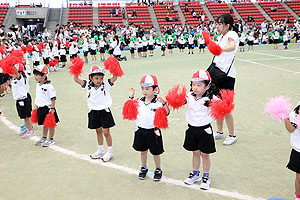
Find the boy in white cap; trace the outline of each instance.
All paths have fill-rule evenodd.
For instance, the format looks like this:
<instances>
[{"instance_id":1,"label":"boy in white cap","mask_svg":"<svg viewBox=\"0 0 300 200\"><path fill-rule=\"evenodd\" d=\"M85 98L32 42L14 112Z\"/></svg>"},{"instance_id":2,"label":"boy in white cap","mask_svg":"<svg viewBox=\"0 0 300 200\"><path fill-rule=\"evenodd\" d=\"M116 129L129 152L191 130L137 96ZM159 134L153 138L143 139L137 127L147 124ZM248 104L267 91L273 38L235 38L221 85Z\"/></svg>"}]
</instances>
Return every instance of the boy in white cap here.
<instances>
[{"instance_id":1,"label":"boy in white cap","mask_svg":"<svg viewBox=\"0 0 300 200\"><path fill-rule=\"evenodd\" d=\"M154 172L153 180L160 181L162 177L162 171L161 169L160 154L164 153L162 136L160 130L154 126L154 122L155 110L158 108L163 107L169 115L169 109L166 101L162 98L157 96L159 93L159 89L157 79L154 75L149 74L144 76L141 80L140 84L142 91L143 96L138 101L138 115L136 121L137 130L135 132L133 147L136 151L141 151L141 160L142 166L139 173L138 178L142 180L146 179L147 171L148 173L147 162L147 157L148 149L153 156L156 168ZM129 93L129 98L133 99L135 91L132 87Z\"/></svg>"},{"instance_id":2,"label":"boy in white cap","mask_svg":"<svg viewBox=\"0 0 300 200\"><path fill-rule=\"evenodd\" d=\"M111 127L115 126L115 124L110 108L109 108L112 104L112 99L110 94L110 90L117 78L114 74L113 77L104 81L104 77L105 73L104 69L99 66L91 66L89 74L89 80L82 80L75 76L73 80L86 90L88 99L88 106L91 110L88 114L88 129L95 129L97 136L98 148L96 152L89 156L93 159L101 159L106 162L112 159L113 155L112 142L112 138L110 132ZM103 134L107 144L107 150L106 154L104 151L103 138Z\"/></svg>"},{"instance_id":3,"label":"boy in white cap","mask_svg":"<svg viewBox=\"0 0 300 200\"><path fill-rule=\"evenodd\" d=\"M34 76L35 74L35 80L37 81L36 90L36 94L35 103L37 110L38 125L43 125L47 114L50 112L54 114L56 123L58 123L59 119L55 108L56 96L56 92L50 80L48 80L49 68L45 65L38 65L33 71ZM40 146L47 147L51 145L55 144L54 138L55 128L49 128L45 126L43 128L43 135L41 139L35 143L36 146ZM48 130L49 132L49 137L47 140Z\"/></svg>"}]
</instances>

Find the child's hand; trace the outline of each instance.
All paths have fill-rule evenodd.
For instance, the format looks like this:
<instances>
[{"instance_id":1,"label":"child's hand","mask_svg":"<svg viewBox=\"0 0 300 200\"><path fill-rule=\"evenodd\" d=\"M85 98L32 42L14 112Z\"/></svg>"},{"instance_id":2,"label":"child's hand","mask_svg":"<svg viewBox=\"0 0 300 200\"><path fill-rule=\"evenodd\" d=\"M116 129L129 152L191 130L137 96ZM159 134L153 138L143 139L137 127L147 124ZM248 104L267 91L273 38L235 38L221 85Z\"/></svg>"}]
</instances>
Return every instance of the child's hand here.
<instances>
[{"instance_id":1,"label":"child's hand","mask_svg":"<svg viewBox=\"0 0 300 200\"><path fill-rule=\"evenodd\" d=\"M160 98L159 96L157 100L163 104L165 104L166 101L161 97Z\"/></svg>"},{"instance_id":2,"label":"child's hand","mask_svg":"<svg viewBox=\"0 0 300 200\"><path fill-rule=\"evenodd\" d=\"M53 115L55 111L55 109L51 109L50 108L49 113L51 112Z\"/></svg>"},{"instance_id":3,"label":"child's hand","mask_svg":"<svg viewBox=\"0 0 300 200\"><path fill-rule=\"evenodd\" d=\"M135 91L135 89L134 88L130 88L129 91L129 97L134 97Z\"/></svg>"}]
</instances>

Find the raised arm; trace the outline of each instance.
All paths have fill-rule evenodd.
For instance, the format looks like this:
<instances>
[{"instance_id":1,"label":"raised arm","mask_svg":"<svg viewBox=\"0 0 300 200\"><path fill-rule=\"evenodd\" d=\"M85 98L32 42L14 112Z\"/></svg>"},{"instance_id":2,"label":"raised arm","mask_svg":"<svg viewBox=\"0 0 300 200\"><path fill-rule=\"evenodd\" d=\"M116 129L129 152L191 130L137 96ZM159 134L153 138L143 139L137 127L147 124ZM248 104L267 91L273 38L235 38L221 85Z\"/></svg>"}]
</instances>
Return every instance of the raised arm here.
<instances>
[{"instance_id":1,"label":"raised arm","mask_svg":"<svg viewBox=\"0 0 300 200\"><path fill-rule=\"evenodd\" d=\"M85 85L84 84L84 81L77 77L74 77L74 81L80 85L81 86Z\"/></svg>"},{"instance_id":2,"label":"raised arm","mask_svg":"<svg viewBox=\"0 0 300 200\"><path fill-rule=\"evenodd\" d=\"M289 133L293 133L296 129L289 120L290 119L287 119L283 122L285 122L285 126L287 130Z\"/></svg>"},{"instance_id":3,"label":"raised arm","mask_svg":"<svg viewBox=\"0 0 300 200\"><path fill-rule=\"evenodd\" d=\"M112 76L114 77L110 78L110 82L113 83L117 80L118 77L114 75Z\"/></svg>"}]
</instances>

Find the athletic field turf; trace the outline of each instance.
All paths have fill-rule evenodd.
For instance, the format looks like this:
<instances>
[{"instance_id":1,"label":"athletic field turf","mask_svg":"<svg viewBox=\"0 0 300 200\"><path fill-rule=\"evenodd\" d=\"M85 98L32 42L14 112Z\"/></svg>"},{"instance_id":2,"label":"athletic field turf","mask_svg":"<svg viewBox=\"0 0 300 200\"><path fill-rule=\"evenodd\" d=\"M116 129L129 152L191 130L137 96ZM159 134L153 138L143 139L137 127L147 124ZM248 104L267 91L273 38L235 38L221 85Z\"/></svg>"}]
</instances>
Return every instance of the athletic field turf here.
<instances>
[{"instance_id":1,"label":"athletic field turf","mask_svg":"<svg viewBox=\"0 0 300 200\"><path fill-rule=\"evenodd\" d=\"M272 120L268 115L263 114L265 105L269 98L281 95L290 97L293 108L300 99L300 44L291 44L288 51L283 51L283 46L279 45L281 50L273 51L273 45L255 46L255 52L236 53L235 66L237 71L235 107L234 113L235 125L238 142L231 146L222 146L222 140L216 141L217 152L211 155L212 164L211 173L211 189L206 192L199 189L199 183L192 186L183 185L183 181L192 169L192 153L183 149L184 132L187 126L185 118L186 106L178 111L172 111L169 117L169 129L163 131L165 153L161 156L164 175L162 182L154 182L150 176L143 182L136 177L140 166L140 154L131 147L136 123L122 119L122 108L124 103L128 98L128 90L131 86L136 89L136 98L142 94L139 85L140 78L147 73L157 75L162 97L173 86L180 83L185 85L189 89L190 80L194 70L205 69L209 66L213 56L207 52L199 54L197 48L194 55L180 55L176 49L173 56L161 57L161 51L156 49L154 57L150 58L130 60L121 62L125 75L117 80L111 91L113 102L111 109L117 125L110 130L113 138L114 158L108 163L104 163L100 160L90 160L89 154L95 152L97 148L95 131L87 129L87 116L88 110L85 90L76 84L66 68L49 74L57 93L56 108L61 121L57 126L55 136L56 144L50 148L36 147L33 142L37 137L25 140L16 134L23 121L18 118L12 93L0 99L0 109L3 113L0 117L0 199L81 199L199 199L216 200L239 199L267 199L271 198L294 199L294 185L295 173L285 168L288 161L291 148L289 142L290 134L285 130L284 125ZM30 92L34 103L36 81L31 77L30 84ZM87 79L89 68L94 64L86 64L81 79ZM154 165L152 156L148 155L148 167L153 173ZM41 136L42 126L33 125L37 136ZM107 71L105 79L112 77ZM129 58L129 52L123 53ZM216 130L215 121L212 127ZM225 135L229 134L225 128Z\"/></svg>"}]
</instances>

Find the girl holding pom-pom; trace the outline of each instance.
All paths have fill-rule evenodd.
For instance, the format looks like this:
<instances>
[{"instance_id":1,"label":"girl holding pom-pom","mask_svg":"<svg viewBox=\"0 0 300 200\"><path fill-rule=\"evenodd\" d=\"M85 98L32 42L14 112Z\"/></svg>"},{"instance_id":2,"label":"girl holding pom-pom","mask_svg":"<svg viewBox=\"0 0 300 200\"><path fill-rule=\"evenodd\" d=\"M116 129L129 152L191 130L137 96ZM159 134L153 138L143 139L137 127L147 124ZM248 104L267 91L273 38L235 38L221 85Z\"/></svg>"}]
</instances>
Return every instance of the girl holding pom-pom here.
<instances>
[{"instance_id":1,"label":"girl holding pom-pom","mask_svg":"<svg viewBox=\"0 0 300 200\"><path fill-rule=\"evenodd\" d=\"M186 101L188 108L186 115L186 119L188 123L188 128L186 131L185 139L183 147L188 151L193 151L193 171L185 181L183 182L189 185L193 184L198 181L200 181L200 174L199 169L202 157L203 165L203 176L201 182L200 188L205 190L209 189L210 179L209 173L211 164L210 159L210 154L216 152L215 144L213 136L213 132L212 128L210 124L213 119L210 113L210 109L209 107L212 99L217 98L213 95L215 86L211 83L211 79L210 75L207 71L201 70L197 70L193 75L191 82L191 93L187 95Z\"/></svg>"},{"instance_id":2,"label":"girl holding pom-pom","mask_svg":"<svg viewBox=\"0 0 300 200\"><path fill-rule=\"evenodd\" d=\"M112 142L112 138L110 132L111 127L115 126L115 124L110 108L109 108L112 104L112 99L110 94L110 90L117 78L116 74L110 79L103 81L105 73L104 69L99 66L91 66L89 74L89 81L80 79L75 75L73 80L86 90L88 98L88 106L91 110L88 114L88 129L96 129L98 145L98 150L94 153L89 156L93 159L101 159L106 162L112 159L113 155ZM104 150L103 139L103 135L104 135L107 145L108 150L105 154Z\"/></svg>"},{"instance_id":3,"label":"girl holding pom-pom","mask_svg":"<svg viewBox=\"0 0 300 200\"><path fill-rule=\"evenodd\" d=\"M290 156L290 160L287 166L287 168L295 172L296 173L295 186L295 190L296 200L300 200L300 113L300 102L298 102L298 104L296 108L289 114L289 118L284 121L286 129L291 133L291 136L290 143L292 147L291 155Z\"/></svg>"},{"instance_id":4,"label":"girl holding pom-pom","mask_svg":"<svg viewBox=\"0 0 300 200\"><path fill-rule=\"evenodd\" d=\"M47 147L54 144L55 142L54 138L55 128L46 126L47 117L50 113L54 115L55 119L55 123L59 123L59 119L55 108L56 94L56 92L53 86L48 78L49 70L47 66L45 65L39 65L34 69L33 73L35 76L35 80L37 81L36 90L36 96L35 100L37 116L38 121L38 125L44 125L43 130L43 135L41 139L35 143L36 146L40 146ZM49 130L49 137L47 140L48 132Z\"/></svg>"},{"instance_id":5,"label":"girl holding pom-pom","mask_svg":"<svg viewBox=\"0 0 300 200\"><path fill-rule=\"evenodd\" d=\"M162 177L162 173L161 167L160 156L164 151L163 146L163 142L161 132L159 128L155 126L158 111L161 110L165 112L165 116L160 116L157 118L162 118L166 117L169 113L169 109L167 105L167 102L160 97L156 96L159 94L159 89L157 80L156 76L148 74L144 76L141 80L140 84L141 86L143 97L139 98L137 103L137 107L138 113L136 117L136 123L137 129L135 132L133 147L135 150L141 152L141 160L142 166L139 173L138 178L142 180L146 179L147 171L148 173L147 162L147 157L148 149L153 156L156 168L154 173L153 180L160 181ZM135 90L131 87L129 94L129 98L132 99L134 98ZM166 126L163 127L166 128Z\"/></svg>"},{"instance_id":6,"label":"girl holding pom-pom","mask_svg":"<svg viewBox=\"0 0 300 200\"><path fill-rule=\"evenodd\" d=\"M212 80L218 90L225 89L234 90L236 71L234 67L234 61L235 55L239 45L239 39L238 35L235 31L235 27L233 24L233 17L229 14L223 14L217 18L217 22L216 25L217 31L220 35L218 44L221 49L220 54L215 56L213 60L212 65L219 70L226 74L227 77L218 79L216 72L219 72L216 70L210 71L211 65L208 70L211 74ZM234 131L234 122L233 117L231 113L224 116L226 122L229 133L229 135L222 144L225 145L230 145L236 142L237 138ZM223 129L223 124L224 120L217 120L217 132L214 139L220 139L224 138ZM218 48L212 49L211 50L211 46L215 43L212 40L208 46L209 50L212 52ZM208 40L205 38L206 44Z\"/></svg>"}]
</instances>

